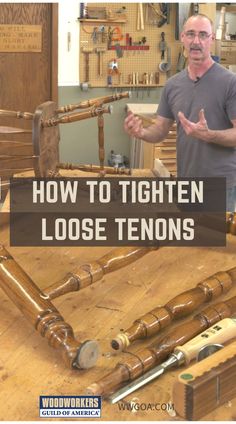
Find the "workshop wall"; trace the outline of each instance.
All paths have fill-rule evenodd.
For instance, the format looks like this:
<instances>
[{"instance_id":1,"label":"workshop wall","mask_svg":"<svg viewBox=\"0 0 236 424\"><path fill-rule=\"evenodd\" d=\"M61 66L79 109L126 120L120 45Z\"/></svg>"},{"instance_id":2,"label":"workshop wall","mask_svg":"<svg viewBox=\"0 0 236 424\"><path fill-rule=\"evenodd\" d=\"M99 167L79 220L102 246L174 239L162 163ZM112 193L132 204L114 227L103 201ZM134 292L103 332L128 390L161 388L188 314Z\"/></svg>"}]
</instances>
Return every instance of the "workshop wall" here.
<instances>
[{"instance_id":1,"label":"workshop wall","mask_svg":"<svg viewBox=\"0 0 236 424\"><path fill-rule=\"evenodd\" d=\"M158 3L88 3L86 10L86 19L80 19L80 82L87 82L93 87L105 87L109 84L113 86L139 86L146 85L153 86L164 85L168 76L175 73L181 46L175 37L176 4L169 4L166 16ZM160 62L168 63L171 72L160 72L159 67Z\"/></svg>"},{"instance_id":2,"label":"workshop wall","mask_svg":"<svg viewBox=\"0 0 236 424\"><path fill-rule=\"evenodd\" d=\"M58 82L59 86L70 86L79 84L79 24L78 20L79 12L79 3L74 1L70 2L70 7L68 7L68 3L64 1L59 1L58 26L58 44L59 48L58 55Z\"/></svg>"},{"instance_id":3,"label":"workshop wall","mask_svg":"<svg viewBox=\"0 0 236 424\"><path fill-rule=\"evenodd\" d=\"M111 94L111 92L122 89L117 83L119 79L113 78L114 85L112 89L107 87L108 61L116 56L116 51L106 51L102 58L103 75L98 77L98 55L95 50L107 46L107 37L105 33L105 43L99 41L103 40L100 35L94 44L92 37L93 28L99 24L95 22L79 22L79 4L74 4L72 9L67 7L60 2L59 7L59 105L74 103L82 100ZM170 40L174 42L174 35L175 5L171 5L170 24L157 28L157 22L160 17L150 11L148 15L144 4L144 30L137 30L137 3L89 3L89 7L104 8L113 20L116 12L126 6L125 13L123 18L118 13L118 20L124 21L121 25L123 38L121 44L126 44L125 36L128 32L134 43L140 41L144 36L148 39L144 45L148 45L148 50L134 50L124 51L124 55L119 61L121 65L123 90L132 90L132 103L158 103L160 98L161 90L166 80L166 73L159 73L159 83L155 85L155 74L158 70L158 65L161 61L161 52L159 48L160 35L163 30L166 35L165 39L168 45ZM93 118L81 122L60 127L61 138L60 149L60 156L62 161L68 161L76 163L93 163L98 164L97 129L97 119ZM105 121L105 138L106 164L111 150L126 156L130 157L130 141L123 129L123 123L125 116L125 105L129 102L129 98L113 103L113 115L104 115ZM85 64L83 51L86 47L93 50L90 69L93 77L89 83L89 91L82 91L78 86L85 81ZM180 43L171 52L174 59L170 74L174 74L176 69L177 56L179 52ZM128 76L134 72L139 73L140 83L128 84ZM153 84L142 84L141 77L145 72L152 74ZM106 33L110 24L106 21L104 26ZM119 21L111 25L112 30L119 25ZM164 55L166 61L167 51Z\"/></svg>"},{"instance_id":4,"label":"workshop wall","mask_svg":"<svg viewBox=\"0 0 236 424\"><path fill-rule=\"evenodd\" d=\"M99 164L98 157L98 139L97 118L92 118L75 123L60 126L60 133L61 137L60 148L60 157L62 162L83 163L90 163ZM123 123L126 113L125 108L127 103L158 103L160 98L161 90L159 87L154 89L137 91L132 93L132 99L127 98L113 103L113 115L104 114L105 151L106 155L105 162L107 165L108 156L111 150L129 157L130 149L130 139L123 129ZM86 99L109 95L112 93L112 89L96 88L90 89L86 92L82 92L79 87L71 86L73 87L59 87L59 104L61 105L78 102Z\"/></svg>"},{"instance_id":5,"label":"workshop wall","mask_svg":"<svg viewBox=\"0 0 236 424\"><path fill-rule=\"evenodd\" d=\"M130 34L135 43L145 35L147 39L146 44L150 46L149 50L143 52L125 51L124 56L118 59L123 83L119 85L118 77L114 76L112 88L107 88L107 77L109 60L116 57L116 50L102 52L103 66L103 75L98 77L98 55L94 50L99 47L105 47L106 43L102 42L102 35L100 35L97 43L93 43L91 32L95 26L99 26L97 22L79 21L80 11L79 3L73 3L73 8L63 7L63 2L59 2L59 105L74 103L86 99L109 95L117 90L132 90L132 99L126 99L113 103L114 114L110 115L105 114L105 149L106 153L105 164L107 164L108 156L111 150L129 157L130 147L129 137L125 133L123 129L123 123L125 116L125 104L130 103L159 103L161 92L166 80L166 73L159 73L159 84L155 84L155 72L158 72L158 66L161 61L160 43L161 39L161 31L165 32L165 39L171 50L171 68L168 77L176 73L178 57L182 47L179 42L175 40L175 24L176 4L170 4L170 24L164 24L161 28L157 27L158 18L149 13L149 22L144 21L144 30L137 30L137 3L88 3L90 7L105 7L110 17L114 16L120 9L122 13L122 6L126 6L126 18L118 16L118 20L125 20L120 26L123 36L121 44L126 43L126 34ZM98 164L97 122L96 118L86 120L60 127L61 138L60 149L61 160L76 163L91 163ZM85 82L85 57L82 51L85 47L93 49L90 69L91 77L89 82L88 91L81 91L80 84ZM216 7L215 3L201 3L198 12L207 14L215 22ZM153 73L154 84L143 84L140 77L146 72ZM138 84L128 84L129 78L134 72L138 72L140 80ZM110 27L119 26L118 22ZM104 25L106 29L110 25ZM146 14L144 9L144 19Z\"/></svg>"}]
</instances>

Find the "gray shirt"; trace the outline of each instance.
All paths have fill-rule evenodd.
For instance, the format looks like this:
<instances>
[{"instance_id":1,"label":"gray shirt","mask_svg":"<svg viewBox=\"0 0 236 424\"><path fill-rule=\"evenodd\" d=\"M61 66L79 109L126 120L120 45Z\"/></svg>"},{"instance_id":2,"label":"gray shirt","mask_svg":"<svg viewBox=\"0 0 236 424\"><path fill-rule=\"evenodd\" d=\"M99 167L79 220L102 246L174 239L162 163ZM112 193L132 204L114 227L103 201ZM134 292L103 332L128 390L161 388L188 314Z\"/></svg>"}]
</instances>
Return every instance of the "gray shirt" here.
<instances>
[{"instance_id":1,"label":"gray shirt","mask_svg":"<svg viewBox=\"0 0 236 424\"><path fill-rule=\"evenodd\" d=\"M219 146L213 143L208 143L190 136L186 135L180 123L177 115L179 111L183 112L187 119L194 122L198 122L199 118L199 111L203 108L209 129L216 130L221 130L228 129L233 127L231 120L236 119L236 75L221 66L215 62L208 71L196 82L190 79L186 69L170 78L167 82L163 90L161 100L158 109L158 115L167 118L176 120L177 124L177 165L178 177L227 177L227 187L236 186L236 148Z\"/></svg>"}]
</instances>

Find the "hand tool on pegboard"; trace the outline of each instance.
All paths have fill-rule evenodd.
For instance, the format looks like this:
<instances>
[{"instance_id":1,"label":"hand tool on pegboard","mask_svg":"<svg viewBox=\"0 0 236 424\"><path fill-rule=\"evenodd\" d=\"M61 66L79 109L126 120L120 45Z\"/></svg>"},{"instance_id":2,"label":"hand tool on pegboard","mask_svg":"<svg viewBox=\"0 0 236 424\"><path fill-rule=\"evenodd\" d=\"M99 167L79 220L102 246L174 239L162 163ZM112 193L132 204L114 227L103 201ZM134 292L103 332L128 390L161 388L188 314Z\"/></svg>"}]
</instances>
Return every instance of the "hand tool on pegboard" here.
<instances>
[{"instance_id":1,"label":"hand tool on pegboard","mask_svg":"<svg viewBox=\"0 0 236 424\"><path fill-rule=\"evenodd\" d=\"M187 58L185 57L184 52L184 47L181 47L178 58L177 62L176 71L177 72L178 72L182 71L185 67Z\"/></svg>"},{"instance_id":2,"label":"hand tool on pegboard","mask_svg":"<svg viewBox=\"0 0 236 424\"><path fill-rule=\"evenodd\" d=\"M67 33L67 51L69 52L71 48L71 33L69 30Z\"/></svg>"},{"instance_id":3,"label":"hand tool on pegboard","mask_svg":"<svg viewBox=\"0 0 236 424\"><path fill-rule=\"evenodd\" d=\"M158 6L158 10L155 3L148 3L148 5L152 11L157 17L158 19L156 23L157 27L160 27L167 23L169 24L170 12L170 5L167 3L160 3Z\"/></svg>"},{"instance_id":4,"label":"hand tool on pegboard","mask_svg":"<svg viewBox=\"0 0 236 424\"><path fill-rule=\"evenodd\" d=\"M80 19L88 18L87 17L87 3L80 3Z\"/></svg>"},{"instance_id":5,"label":"hand tool on pegboard","mask_svg":"<svg viewBox=\"0 0 236 424\"><path fill-rule=\"evenodd\" d=\"M94 27L91 35L92 40L95 45L98 41L98 27Z\"/></svg>"},{"instance_id":6,"label":"hand tool on pegboard","mask_svg":"<svg viewBox=\"0 0 236 424\"><path fill-rule=\"evenodd\" d=\"M122 6L121 8L115 11L115 15L116 14L120 17L124 18L126 15L125 16L126 10L126 6Z\"/></svg>"},{"instance_id":7,"label":"hand tool on pegboard","mask_svg":"<svg viewBox=\"0 0 236 424\"><path fill-rule=\"evenodd\" d=\"M86 47L82 47L82 53L84 54L85 58L85 82L89 82L89 56L93 51L93 49L91 48Z\"/></svg>"},{"instance_id":8,"label":"hand tool on pegboard","mask_svg":"<svg viewBox=\"0 0 236 424\"><path fill-rule=\"evenodd\" d=\"M107 48L109 49L111 47L112 43L112 27L110 26L108 27L107 38Z\"/></svg>"},{"instance_id":9,"label":"hand tool on pegboard","mask_svg":"<svg viewBox=\"0 0 236 424\"><path fill-rule=\"evenodd\" d=\"M161 41L159 43L159 48L161 52L161 60L164 60L165 54L165 52L167 48L167 44L165 40L165 32L161 32Z\"/></svg>"},{"instance_id":10,"label":"hand tool on pegboard","mask_svg":"<svg viewBox=\"0 0 236 424\"><path fill-rule=\"evenodd\" d=\"M144 6L145 23L149 23L149 8L148 3L145 3Z\"/></svg>"},{"instance_id":11,"label":"hand tool on pegboard","mask_svg":"<svg viewBox=\"0 0 236 424\"><path fill-rule=\"evenodd\" d=\"M141 45L144 46L146 44L147 40L148 39L144 36L145 37L142 37L141 41ZM143 53L145 54L144 50Z\"/></svg>"},{"instance_id":12,"label":"hand tool on pegboard","mask_svg":"<svg viewBox=\"0 0 236 424\"><path fill-rule=\"evenodd\" d=\"M143 5L142 3L138 3L137 6L137 31L142 30L144 30L144 22L143 9Z\"/></svg>"},{"instance_id":13,"label":"hand tool on pegboard","mask_svg":"<svg viewBox=\"0 0 236 424\"><path fill-rule=\"evenodd\" d=\"M193 3L193 13L194 15L198 15L199 13L199 3Z\"/></svg>"},{"instance_id":14,"label":"hand tool on pegboard","mask_svg":"<svg viewBox=\"0 0 236 424\"><path fill-rule=\"evenodd\" d=\"M179 40L180 33L182 32L184 24L190 15L191 5L191 3L177 3L176 6L176 16L175 35L175 39L178 40Z\"/></svg>"},{"instance_id":15,"label":"hand tool on pegboard","mask_svg":"<svg viewBox=\"0 0 236 424\"><path fill-rule=\"evenodd\" d=\"M95 50L98 56L98 75L99 77L103 75L103 69L102 54L104 54L106 50L104 47L97 47Z\"/></svg>"},{"instance_id":16,"label":"hand tool on pegboard","mask_svg":"<svg viewBox=\"0 0 236 424\"><path fill-rule=\"evenodd\" d=\"M102 25L98 27L98 32L100 36L101 42L104 43L106 42L106 32L105 27L106 26Z\"/></svg>"},{"instance_id":17,"label":"hand tool on pegboard","mask_svg":"<svg viewBox=\"0 0 236 424\"><path fill-rule=\"evenodd\" d=\"M121 45L118 43L115 44L115 49L117 58L119 58L123 57L123 51Z\"/></svg>"},{"instance_id":18,"label":"hand tool on pegboard","mask_svg":"<svg viewBox=\"0 0 236 424\"><path fill-rule=\"evenodd\" d=\"M168 3L160 3L159 6L162 13L164 15L162 19L159 21L158 26L159 27L163 26L165 23L169 24L170 22L170 4Z\"/></svg>"},{"instance_id":19,"label":"hand tool on pegboard","mask_svg":"<svg viewBox=\"0 0 236 424\"><path fill-rule=\"evenodd\" d=\"M171 48L169 47L167 47L167 55L166 62L164 59L159 65L159 70L164 73L167 73L167 77L169 77L169 73L171 69Z\"/></svg>"},{"instance_id":20,"label":"hand tool on pegboard","mask_svg":"<svg viewBox=\"0 0 236 424\"><path fill-rule=\"evenodd\" d=\"M122 32L121 27L117 26L110 30L111 32L111 41L115 42L119 42L123 39L123 35Z\"/></svg>"},{"instance_id":21,"label":"hand tool on pegboard","mask_svg":"<svg viewBox=\"0 0 236 424\"><path fill-rule=\"evenodd\" d=\"M220 19L219 24L216 31L216 40L222 40L225 27L225 18L226 8L223 6L220 11Z\"/></svg>"},{"instance_id":22,"label":"hand tool on pegboard","mask_svg":"<svg viewBox=\"0 0 236 424\"><path fill-rule=\"evenodd\" d=\"M108 86L112 86L113 84L113 76L118 76L118 85L120 84L121 74L118 68L119 67L118 63L116 59L112 59L108 64L108 76L107 80L108 82Z\"/></svg>"}]
</instances>

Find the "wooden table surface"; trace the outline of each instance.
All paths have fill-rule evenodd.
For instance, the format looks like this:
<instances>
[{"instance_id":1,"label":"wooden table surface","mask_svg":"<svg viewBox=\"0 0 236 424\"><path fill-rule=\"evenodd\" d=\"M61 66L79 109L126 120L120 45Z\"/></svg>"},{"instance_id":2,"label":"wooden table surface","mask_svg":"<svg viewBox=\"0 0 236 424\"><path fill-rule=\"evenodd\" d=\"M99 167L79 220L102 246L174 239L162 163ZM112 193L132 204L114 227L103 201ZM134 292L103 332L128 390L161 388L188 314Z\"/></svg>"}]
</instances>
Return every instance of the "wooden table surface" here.
<instances>
[{"instance_id":1,"label":"wooden table surface","mask_svg":"<svg viewBox=\"0 0 236 424\"><path fill-rule=\"evenodd\" d=\"M197 283L218 271L230 269L236 265L236 237L228 235L226 248L202 248L164 247L157 251L152 251L142 258L124 268L107 275L100 281L78 292L71 293L52 301L67 321L73 327L76 337L81 340L92 339L98 340L100 345L100 357L95 368L85 371L67 370L58 352L49 347L46 340L40 336L1 289L0 311L0 420L28 420L35 421L39 419L39 395L83 395L87 386L107 373L121 359L129 353L115 354L110 347L110 341L120 330L128 327L135 319L158 305L163 305L174 296L187 289L195 287ZM53 282L58 280L68 272L75 270L81 265L98 258L112 248L91 247L81 248L9 247L9 232L6 225L1 231L1 243L5 245L16 260L42 290ZM143 410L133 412L120 410L118 404L112 405L103 400L101 420L126 421L167 421L181 419L168 414L160 405L171 401L173 383L180 370L170 371L160 378L129 396L128 400L135 398L142 406ZM203 418L207 420L236 420L236 398ZM130 349L134 352L152 341L135 343ZM235 286L222 300L236 295Z\"/></svg>"}]
</instances>

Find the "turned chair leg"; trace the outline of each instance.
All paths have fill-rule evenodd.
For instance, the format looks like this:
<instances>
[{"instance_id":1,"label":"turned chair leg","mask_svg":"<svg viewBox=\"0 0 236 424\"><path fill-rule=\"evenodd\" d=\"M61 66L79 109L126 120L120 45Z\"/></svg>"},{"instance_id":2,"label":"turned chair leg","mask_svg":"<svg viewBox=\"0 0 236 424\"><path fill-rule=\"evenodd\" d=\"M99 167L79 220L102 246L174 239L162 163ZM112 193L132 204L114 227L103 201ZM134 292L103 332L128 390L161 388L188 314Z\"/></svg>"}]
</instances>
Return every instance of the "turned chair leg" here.
<instances>
[{"instance_id":1,"label":"turned chair leg","mask_svg":"<svg viewBox=\"0 0 236 424\"><path fill-rule=\"evenodd\" d=\"M27 320L31 322L37 331L44 337L48 339L49 345L56 349L59 349L64 361L69 368L86 369L91 367L96 363L98 356L98 345L96 341L89 341L80 342L75 339L73 331L70 325L66 323L61 315L48 298L36 285L31 279L17 263L5 248L1 245L0 250L0 286L8 296L23 313Z\"/></svg>"}]
</instances>

